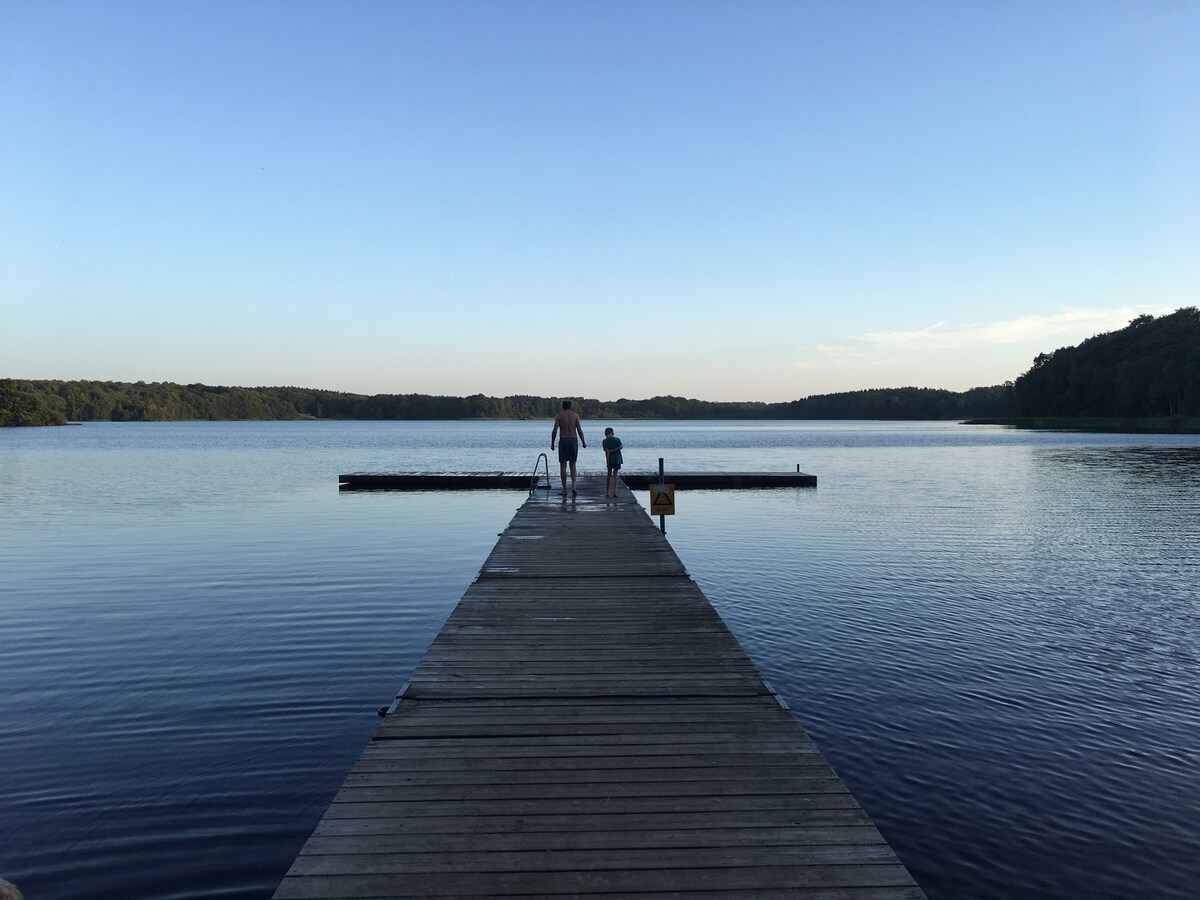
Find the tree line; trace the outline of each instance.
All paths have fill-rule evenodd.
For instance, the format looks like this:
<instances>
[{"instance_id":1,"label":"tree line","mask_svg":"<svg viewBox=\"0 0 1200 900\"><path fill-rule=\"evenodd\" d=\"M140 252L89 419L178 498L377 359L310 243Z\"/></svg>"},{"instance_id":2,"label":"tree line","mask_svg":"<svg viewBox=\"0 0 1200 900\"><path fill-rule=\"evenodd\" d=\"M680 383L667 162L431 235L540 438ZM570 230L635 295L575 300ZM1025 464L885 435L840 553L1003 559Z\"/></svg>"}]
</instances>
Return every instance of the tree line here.
<instances>
[{"instance_id":1,"label":"tree line","mask_svg":"<svg viewBox=\"0 0 1200 900\"><path fill-rule=\"evenodd\" d=\"M1023 417L1088 417L1137 418L1200 417L1200 309L1187 306L1165 316L1141 315L1123 329L1094 336L1077 345L1037 355L1030 369L1015 380L1012 393L1012 415Z\"/></svg>"},{"instance_id":2,"label":"tree line","mask_svg":"<svg viewBox=\"0 0 1200 900\"><path fill-rule=\"evenodd\" d=\"M834 419L1079 418L1148 419L1200 417L1200 310L1187 306L1162 317L1140 315L1122 330L1096 335L1075 346L1037 355L1030 369L1013 382L961 392L915 387L864 390L811 396L782 403L705 401L675 396L603 401L593 398L571 398L588 418L737 419ZM112 421L324 419L385 420L539 419L552 417L560 407L559 399L525 395L494 397L477 394L465 397L418 394L358 394L293 387L230 387L193 384L0 379L0 425L62 424L68 421Z\"/></svg>"},{"instance_id":3,"label":"tree line","mask_svg":"<svg viewBox=\"0 0 1200 900\"><path fill-rule=\"evenodd\" d=\"M198 384L0 379L0 425L62 424L69 421L270 420L305 419L392 420L531 419L551 418L561 406L560 399L523 395L493 397L477 394L465 397L412 394L365 395L294 387L229 387ZM998 416L1007 414L1009 386L1003 385L961 392L911 387L817 395L782 403L706 401L673 396L603 401L593 398L571 398L588 418L729 419L948 419L975 416Z\"/></svg>"}]
</instances>

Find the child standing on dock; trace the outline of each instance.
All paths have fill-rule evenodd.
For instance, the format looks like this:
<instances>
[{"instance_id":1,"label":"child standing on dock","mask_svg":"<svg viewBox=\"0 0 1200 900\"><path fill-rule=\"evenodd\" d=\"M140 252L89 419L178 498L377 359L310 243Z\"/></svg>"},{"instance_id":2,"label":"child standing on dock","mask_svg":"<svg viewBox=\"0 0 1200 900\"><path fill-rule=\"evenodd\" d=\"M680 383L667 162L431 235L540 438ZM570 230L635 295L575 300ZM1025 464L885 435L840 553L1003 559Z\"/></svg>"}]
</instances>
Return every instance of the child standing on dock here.
<instances>
[{"instance_id":1,"label":"child standing on dock","mask_svg":"<svg viewBox=\"0 0 1200 900\"><path fill-rule=\"evenodd\" d=\"M623 462L621 451L623 444L615 435L613 427L607 427L604 432L605 436L602 442L602 447L605 453L607 470L606 485L606 497L611 496L615 497L617 493L617 486L620 468Z\"/></svg>"}]
</instances>

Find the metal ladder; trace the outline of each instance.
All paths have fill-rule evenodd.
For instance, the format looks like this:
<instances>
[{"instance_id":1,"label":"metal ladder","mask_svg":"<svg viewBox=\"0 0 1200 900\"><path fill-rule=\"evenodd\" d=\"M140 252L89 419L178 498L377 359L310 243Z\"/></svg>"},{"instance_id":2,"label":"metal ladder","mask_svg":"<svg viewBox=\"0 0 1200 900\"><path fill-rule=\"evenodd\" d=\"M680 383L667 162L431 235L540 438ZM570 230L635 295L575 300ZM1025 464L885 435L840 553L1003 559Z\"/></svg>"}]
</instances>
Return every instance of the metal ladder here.
<instances>
[{"instance_id":1,"label":"metal ladder","mask_svg":"<svg viewBox=\"0 0 1200 900\"><path fill-rule=\"evenodd\" d=\"M532 496L537 486L538 474L538 466L544 464L545 476L545 488L550 491L551 485L548 464L548 455L542 451L535 462L531 477L529 488L529 496Z\"/></svg>"}]
</instances>

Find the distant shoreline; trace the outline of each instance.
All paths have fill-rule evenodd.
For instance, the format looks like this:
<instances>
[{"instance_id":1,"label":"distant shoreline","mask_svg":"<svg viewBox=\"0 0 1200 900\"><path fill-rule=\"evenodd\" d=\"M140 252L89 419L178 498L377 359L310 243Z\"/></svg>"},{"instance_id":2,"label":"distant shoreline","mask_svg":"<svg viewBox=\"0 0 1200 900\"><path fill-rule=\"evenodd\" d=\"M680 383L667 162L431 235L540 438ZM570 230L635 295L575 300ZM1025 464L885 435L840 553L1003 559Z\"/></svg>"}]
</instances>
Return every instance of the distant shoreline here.
<instances>
[{"instance_id":1,"label":"distant shoreline","mask_svg":"<svg viewBox=\"0 0 1200 900\"><path fill-rule=\"evenodd\" d=\"M493 397L478 394L462 397L410 393L365 395L296 387L247 387L194 384L0 379L0 425L51 425L74 421L333 420L521 421L553 418L565 398L524 395ZM999 385L960 392L917 387L883 388L807 397L787 402L711 401L667 395L638 399L601 400L577 395L568 395L585 419L682 420L958 420L970 416L998 415L1009 411L1007 386Z\"/></svg>"},{"instance_id":2,"label":"distant shoreline","mask_svg":"<svg viewBox=\"0 0 1200 900\"><path fill-rule=\"evenodd\" d=\"M621 416L598 414L584 421L668 422L676 421L753 422L867 422L890 423L915 422L956 422L963 425L992 425L1027 430L1069 431L1122 434L1200 434L1200 417L1147 418L1061 417L1001 417L947 418L843 417L803 418L791 417L763 418L668 416L655 415ZM185 422L442 422L523 422L548 421L548 417L451 417L390 419L344 418L297 416L290 418L190 418L116 421L108 419L72 420L51 425L18 427L44 427L79 426L90 424L159 424Z\"/></svg>"}]
</instances>

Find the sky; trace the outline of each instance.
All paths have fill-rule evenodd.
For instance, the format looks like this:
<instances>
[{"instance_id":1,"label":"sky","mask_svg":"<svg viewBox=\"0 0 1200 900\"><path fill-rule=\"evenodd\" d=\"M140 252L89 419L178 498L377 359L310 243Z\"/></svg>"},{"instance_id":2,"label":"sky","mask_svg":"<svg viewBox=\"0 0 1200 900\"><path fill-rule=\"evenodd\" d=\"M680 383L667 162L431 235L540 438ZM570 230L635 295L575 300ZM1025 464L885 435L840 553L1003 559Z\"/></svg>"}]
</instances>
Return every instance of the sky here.
<instances>
[{"instance_id":1,"label":"sky","mask_svg":"<svg viewBox=\"0 0 1200 900\"><path fill-rule=\"evenodd\" d=\"M905 385L961 390L1016 379L1039 354L1200 300L1200 2L1149 0L1031 2L487 0L431 2L0 0L0 377L297 386L367 393L475 394L781 401L822 393Z\"/></svg>"}]
</instances>

